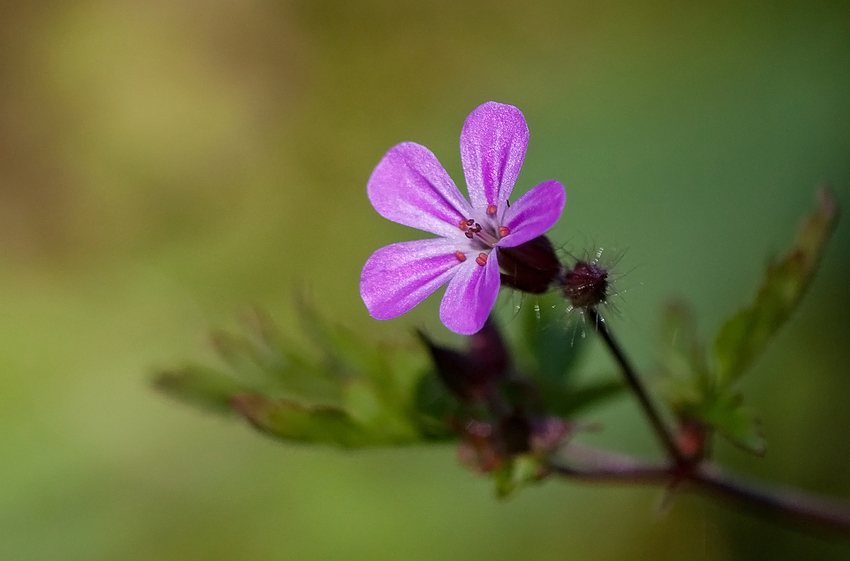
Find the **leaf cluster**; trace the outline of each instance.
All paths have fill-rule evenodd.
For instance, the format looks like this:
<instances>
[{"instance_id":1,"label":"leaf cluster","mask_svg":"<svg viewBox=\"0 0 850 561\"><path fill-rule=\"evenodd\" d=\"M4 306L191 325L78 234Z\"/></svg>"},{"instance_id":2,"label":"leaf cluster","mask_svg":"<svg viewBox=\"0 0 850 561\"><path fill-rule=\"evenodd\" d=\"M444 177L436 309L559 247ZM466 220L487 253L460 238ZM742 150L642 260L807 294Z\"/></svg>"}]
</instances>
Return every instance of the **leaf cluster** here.
<instances>
[{"instance_id":1,"label":"leaf cluster","mask_svg":"<svg viewBox=\"0 0 850 561\"><path fill-rule=\"evenodd\" d=\"M684 424L698 424L709 432L716 431L738 446L757 454L764 454L766 447L759 421L752 410L744 405L735 385L751 368L779 330L791 317L811 283L837 219L837 203L831 191L824 189L819 194L816 208L802 223L792 247L784 256L771 262L753 302L741 310L722 325L711 346L706 346L698 337L693 314L685 304L679 302L670 304L665 311L662 320L662 366L667 377L666 396L673 410Z\"/></svg>"},{"instance_id":2,"label":"leaf cluster","mask_svg":"<svg viewBox=\"0 0 850 561\"><path fill-rule=\"evenodd\" d=\"M243 334L216 333L211 338L222 363L219 369L197 364L160 372L154 378L155 387L169 395L207 410L241 416L263 433L289 441L333 445L347 448L411 444L444 438L448 434L435 432L417 408L416 389L428 366L421 347L410 345L371 344L354 331L326 322L311 305L302 301L298 303L301 335L308 343L299 345L276 330L269 318L256 310L245 317Z\"/></svg>"}]
</instances>

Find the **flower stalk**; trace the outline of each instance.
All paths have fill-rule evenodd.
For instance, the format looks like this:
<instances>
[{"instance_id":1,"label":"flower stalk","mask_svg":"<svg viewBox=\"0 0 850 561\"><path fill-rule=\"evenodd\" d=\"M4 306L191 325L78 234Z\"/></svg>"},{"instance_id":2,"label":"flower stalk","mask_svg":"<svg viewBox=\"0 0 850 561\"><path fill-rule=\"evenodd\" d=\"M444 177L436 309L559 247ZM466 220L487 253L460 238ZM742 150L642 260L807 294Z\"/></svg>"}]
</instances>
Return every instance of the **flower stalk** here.
<instances>
[{"instance_id":1,"label":"flower stalk","mask_svg":"<svg viewBox=\"0 0 850 561\"><path fill-rule=\"evenodd\" d=\"M678 465L688 465L689 461L681 451L658 410L653 404L648 392L642 383L635 369L608 328L604 320L595 307L587 308L588 317L595 330L606 345L620 367L622 373L629 387L633 391L650 422L658 439L659 439L669 455Z\"/></svg>"}]
</instances>

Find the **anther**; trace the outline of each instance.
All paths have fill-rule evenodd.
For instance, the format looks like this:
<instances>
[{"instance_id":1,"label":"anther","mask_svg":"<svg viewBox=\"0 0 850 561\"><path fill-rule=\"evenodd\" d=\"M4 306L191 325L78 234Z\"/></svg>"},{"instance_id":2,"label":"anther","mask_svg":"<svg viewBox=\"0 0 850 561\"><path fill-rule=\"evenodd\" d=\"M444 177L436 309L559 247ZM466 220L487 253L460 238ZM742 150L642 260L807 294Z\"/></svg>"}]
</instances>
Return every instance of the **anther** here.
<instances>
[{"instance_id":1,"label":"anther","mask_svg":"<svg viewBox=\"0 0 850 561\"><path fill-rule=\"evenodd\" d=\"M510 229L504 226L501 226L498 231L499 233L500 238L503 238L510 234Z\"/></svg>"},{"instance_id":2,"label":"anther","mask_svg":"<svg viewBox=\"0 0 850 561\"><path fill-rule=\"evenodd\" d=\"M484 253L480 253L476 259L476 263L480 266L484 266L486 264L488 256Z\"/></svg>"},{"instance_id":3,"label":"anther","mask_svg":"<svg viewBox=\"0 0 850 561\"><path fill-rule=\"evenodd\" d=\"M466 256L463 252L459 251L458 251L454 254L458 261L462 263L466 260Z\"/></svg>"},{"instance_id":4,"label":"anther","mask_svg":"<svg viewBox=\"0 0 850 561\"><path fill-rule=\"evenodd\" d=\"M470 225L467 220L461 220L459 224L459 228L463 231L466 231Z\"/></svg>"},{"instance_id":5,"label":"anther","mask_svg":"<svg viewBox=\"0 0 850 561\"><path fill-rule=\"evenodd\" d=\"M492 215L496 213L497 209L498 208L494 205L489 205L486 210L486 212L488 215Z\"/></svg>"}]
</instances>

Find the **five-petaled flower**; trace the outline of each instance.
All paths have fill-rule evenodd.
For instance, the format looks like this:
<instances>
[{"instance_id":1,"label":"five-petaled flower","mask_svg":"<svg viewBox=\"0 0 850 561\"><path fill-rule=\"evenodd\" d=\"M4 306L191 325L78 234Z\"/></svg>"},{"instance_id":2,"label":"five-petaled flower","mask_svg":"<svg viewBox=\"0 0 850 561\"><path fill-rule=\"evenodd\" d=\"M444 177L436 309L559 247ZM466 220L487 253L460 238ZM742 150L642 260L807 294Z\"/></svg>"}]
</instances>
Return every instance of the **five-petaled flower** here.
<instances>
[{"instance_id":1,"label":"five-petaled flower","mask_svg":"<svg viewBox=\"0 0 850 561\"><path fill-rule=\"evenodd\" d=\"M361 274L361 296L370 314L377 319L390 319L407 312L444 284L448 284L440 309L440 319L450 330L462 334L472 334L481 329L497 299L500 283L498 249L516 247L541 235L558 221L567 197L563 186L558 181L547 181L536 186L511 204L509 199L524 159L529 137L528 127L522 114L516 107L489 101L474 110L466 119L460 138L461 159L470 199L465 199L432 152L417 143L406 142L391 148L372 173L367 186L368 197L379 214L392 221L436 234L439 238L397 243L381 248L368 259Z\"/></svg>"}]
</instances>

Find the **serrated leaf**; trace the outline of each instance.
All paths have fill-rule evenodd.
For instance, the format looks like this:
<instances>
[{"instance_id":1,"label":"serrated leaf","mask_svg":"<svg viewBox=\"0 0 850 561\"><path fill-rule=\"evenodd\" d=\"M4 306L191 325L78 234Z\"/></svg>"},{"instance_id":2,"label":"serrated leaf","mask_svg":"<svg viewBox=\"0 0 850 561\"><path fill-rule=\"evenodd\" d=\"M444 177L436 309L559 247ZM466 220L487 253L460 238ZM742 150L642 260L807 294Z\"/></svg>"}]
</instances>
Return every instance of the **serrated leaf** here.
<instances>
[{"instance_id":1,"label":"serrated leaf","mask_svg":"<svg viewBox=\"0 0 850 561\"><path fill-rule=\"evenodd\" d=\"M234 396L232 402L234 409L262 432L291 441L319 444L331 444L343 447L362 447L373 443L371 436L358 425L346 412L339 408L319 405L309 406L285 399L272 399L261 395L247 394Z\"/></svg>"},{"instance_id":2,"label":"serrated leaf","mask_svg":"<svg viewBox=\"0 0 850 561\"><path fill-rule=\"evenodd\" d=\"M827 242L834 228L838 213L837 202L832 191L824 189L819 194L817 208L802 225L798 233L795 244L785 257L769 266L766 276L753 304L738 313L721 328L714 345L720 384L728 384L739 378L755 361L773 336L789 318L802 298L815 273Z\"/></svg>"},{"instance_id":3,"label":"serrated leaf","mask_svg":"<svg viewBox=\"0 0 850 561\"><path fill-rule=\"evenodd\" d=\"M424 429L423 416L417 409L416 394L417 381L425 373L426 355L419 346L396 347L388 345L376 345L362 339L353 332L326 322L311 308L302 308L302 323L307 323L315 348L306 350L298 347L275 331L268 317L255 312L248 316L245 335L215 334L213 344L227 367L226 372L197 366L162 373L155 380L156 388L190 403L222 412L235 410L262 431L284 439L352 447L396 445L435 440L444 436L446 420L431 419L428 429Z\"/></svg>"},{"instance_id":4,"label":"serrated leaf","mask_svg":"<svg viewBox=\"0 0 850 561\"><path fill-rule=\"evenodd\" d=\"M211 338L215 350L228 366L233 376L260 393L294 397L313 402L338 403L341 398L339 375L337 371L326 367L314 358L297 351L295 346L275 330L271 320L256 308L243 316L244 334L236 335L219 331L214 333Z\"/></svg>"},{"instance_id":5,"label":"serrated leaf","mask_svg":"<svg viewBox=\"0 0 850 561\"><path fill-rule=\"evenodd\" d=\"M155 388L172 397L192 404L207 410L219 413L232 413L230 398L235 394L251 391L252 388L217 370L198 366L188 366L179 369L162 372L156 375L153 381Z\"/></svg>"}]
</instances>

